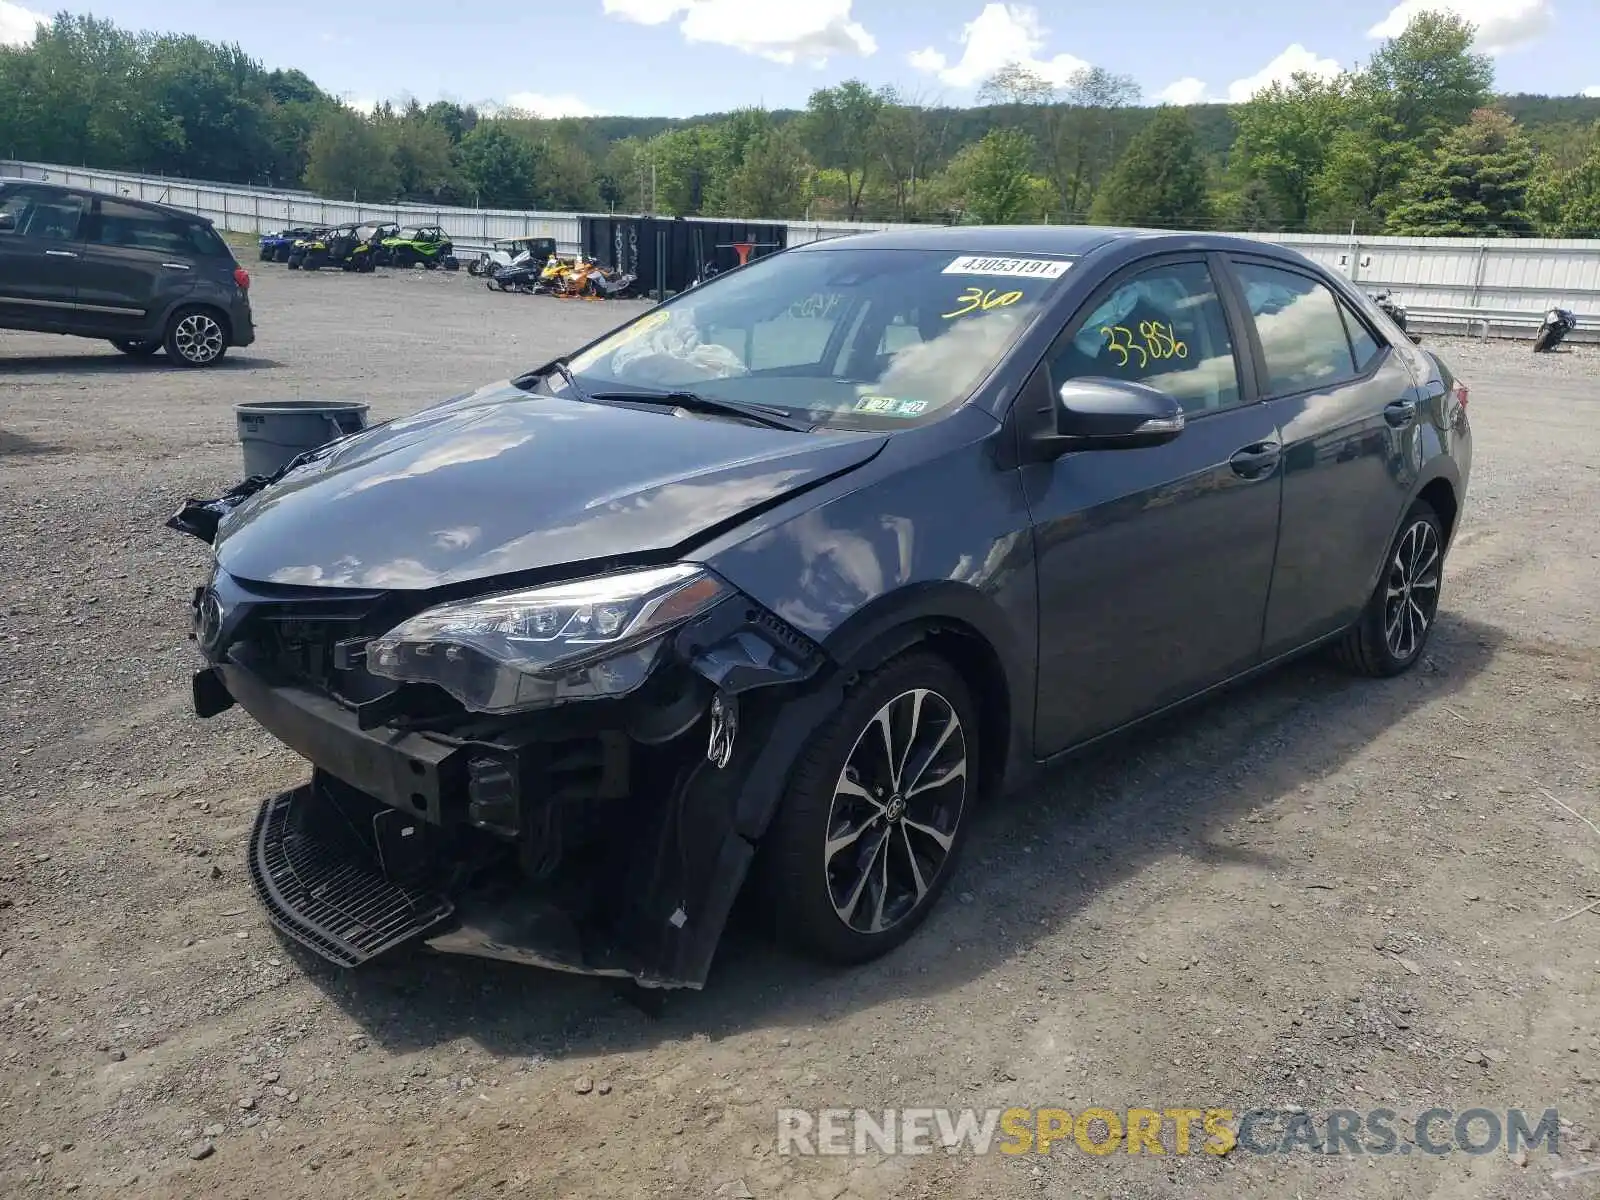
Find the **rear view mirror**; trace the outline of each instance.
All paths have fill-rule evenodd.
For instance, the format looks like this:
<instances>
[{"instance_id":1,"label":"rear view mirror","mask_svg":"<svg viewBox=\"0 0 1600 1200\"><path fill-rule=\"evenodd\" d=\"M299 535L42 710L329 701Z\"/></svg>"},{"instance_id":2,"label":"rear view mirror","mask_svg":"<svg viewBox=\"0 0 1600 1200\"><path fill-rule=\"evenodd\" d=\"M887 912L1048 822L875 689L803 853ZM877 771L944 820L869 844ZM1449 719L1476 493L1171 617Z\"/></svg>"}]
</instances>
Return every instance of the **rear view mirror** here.
<instances>
[{"instance_id":1,"label":"rear view mirror","mask_svg":"<svg viewBox=\"0 0 1600 1200\"><path fill-rule=\"evenodd\" d=\"M1084 378L1064 382L1055 396L1055 435L1049 440L1060 449L1131 449L1160 445L1175 439L1185 428L1185 417L1178 400L1157 389L1141 383L1101 378Z\"/></svg>"},{"instance_id":2,"label":"rear view mirror","mask_svg":"<svg viewBox=\"0 0 1600 1200\"><path fill-rule=\"evenodd\" d=\"M16 228L16 222L15 215L10 212L0 212L0 233L5 233L14 232Z\"/></svg>"}]
</instances>

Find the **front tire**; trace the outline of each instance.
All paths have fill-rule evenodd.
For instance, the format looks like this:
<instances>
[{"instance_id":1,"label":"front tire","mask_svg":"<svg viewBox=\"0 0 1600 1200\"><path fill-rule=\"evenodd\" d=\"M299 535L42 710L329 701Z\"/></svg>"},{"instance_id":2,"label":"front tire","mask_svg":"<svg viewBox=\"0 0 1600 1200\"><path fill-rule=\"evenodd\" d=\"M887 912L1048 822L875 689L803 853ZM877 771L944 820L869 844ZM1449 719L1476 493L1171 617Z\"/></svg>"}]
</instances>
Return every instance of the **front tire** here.
<instances>
[{"instance_id":1,"label":"front tire","mask_svg":"<svg viewBox=\"0 0 1600 1200\"><path fill-rule=\"evenodd\" d=\"M881 956L905 941L928 914L952 874L975 801L979 770L979 720L965 680L946 660L920 650L898 657L863 677L797 759L781 807L766 840L766 879L783 939L814 956L838 963L862 963Z\"/></svg>"},{"instance_id":2,"label":"front tire","mask_svg":"<svg viewBox=\"0 0 1600 1200\"><path fill-rule=\"evenodd\" d=\"M1420 659L1436 620L1440 596L1445 542L1442 523L1432 506L1420 499L1410 508L1386 557L1384 571L1361 617L1335 646L1335 657L1351 672L1379 678L1393 677L1410 669Z\"/></svg>"},{"instance_id":3,"label":"front tire","mask_svg":"<svg viewBox=\"0 0 1600 1200\"><path fill-rule=\"evenodd\" d=\"M228 334L221 317L213 311L196 307L177 310L170 320L164 339L164 344L169 362L188 367L204 367L214 365L222 360L228 350Z\"/></svg>"}]
</instances>

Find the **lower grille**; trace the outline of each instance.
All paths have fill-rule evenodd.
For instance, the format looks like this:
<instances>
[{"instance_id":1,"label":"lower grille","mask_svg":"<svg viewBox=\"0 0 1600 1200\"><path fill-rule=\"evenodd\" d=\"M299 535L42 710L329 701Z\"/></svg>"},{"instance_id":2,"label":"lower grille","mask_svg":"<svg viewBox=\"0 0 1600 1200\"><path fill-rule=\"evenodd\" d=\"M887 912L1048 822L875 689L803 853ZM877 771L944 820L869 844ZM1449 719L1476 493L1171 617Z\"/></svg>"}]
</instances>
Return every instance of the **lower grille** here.
<instances>
[{"instance_id":1,"label":"lower grille","mask_svg":"<svg viewBox=\"0 0 1600 1200\"><path fill-rule=\"evenodd\" d=\"M311 784L265 800L256 819L249 856L251 881L276 928L337 966L353 967L436 929L453 915L453 905L443 897L397 884L388 879L353 838L345 845L336 837L312 832L299 808L320 802Z\"/></svg>"}]
</instances>

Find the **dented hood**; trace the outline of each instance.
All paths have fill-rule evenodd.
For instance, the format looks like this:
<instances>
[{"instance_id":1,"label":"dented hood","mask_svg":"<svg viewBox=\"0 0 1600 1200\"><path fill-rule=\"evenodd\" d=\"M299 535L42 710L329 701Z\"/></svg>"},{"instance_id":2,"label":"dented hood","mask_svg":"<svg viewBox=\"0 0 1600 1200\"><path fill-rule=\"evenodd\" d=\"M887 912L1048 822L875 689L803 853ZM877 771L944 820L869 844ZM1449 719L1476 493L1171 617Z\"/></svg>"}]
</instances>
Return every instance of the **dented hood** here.
<instances>
[{"instance_id":1,"label":"dented hood","mask_svg":"<svg viewBox=\"0 0 1600 1200\"><path fill-rule=\"evenodd\" d=\"M222 520L215 543L220 566L236 578L261 582L351 588L419 589L628 555L669 552L741 514L870 461L887 437L847 432L796 433L727 420L680 417L667 408L648 411L577 401L498 384L356 435L250 498Z\"/></svg>"}]
</instances>

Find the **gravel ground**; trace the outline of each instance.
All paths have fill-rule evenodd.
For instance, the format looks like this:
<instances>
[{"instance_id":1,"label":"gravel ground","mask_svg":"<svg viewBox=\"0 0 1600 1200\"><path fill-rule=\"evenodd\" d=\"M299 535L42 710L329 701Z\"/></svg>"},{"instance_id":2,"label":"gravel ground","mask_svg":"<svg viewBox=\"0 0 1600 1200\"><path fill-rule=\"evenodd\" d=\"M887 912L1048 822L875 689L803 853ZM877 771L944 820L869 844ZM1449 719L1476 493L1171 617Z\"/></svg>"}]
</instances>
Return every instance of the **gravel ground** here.
<instances>
[{"instance_id":1,"label":"gravel ground","mask_svg":"<svg viewBox=\"0 0 1600 1200\"><path fill-rule=\"evenodd\" d=\"M1523 346L1439 341L1471 385L1478 460L1435 639L1419 671L1389 683L1354 681L1312 660L1070 766L983 814L950 899L915 939L887 961L841 974L789 959L746 930L731 934L706 992L675 996L651 1019L596 982L469 960L407 958L348 975L308 967L277 943L248 890L241 850L259 798L301 779L305 766L235 711L202 725L188 714L184 596L203 570L203 548L160 527L182 495L212 493L238 474L230 403L250 398L359 397L389 416L568 349L622 315L621 307L495 296L464 275L295 276L266 267L255 285L261 341L210 373L132 362L95 343L0 333L0 1195L841 1198L1144 1197L1528 1197L1600 1194L1600 1150L1600 913L1555 921L1600 897L1600 827L1600 732L1600 350L1536 358ZM1286 1107L1561 1111L1560 1155L1123 1154L791 1157L775 1152L778 1106Z\"/></svg>"}]
</instances>

